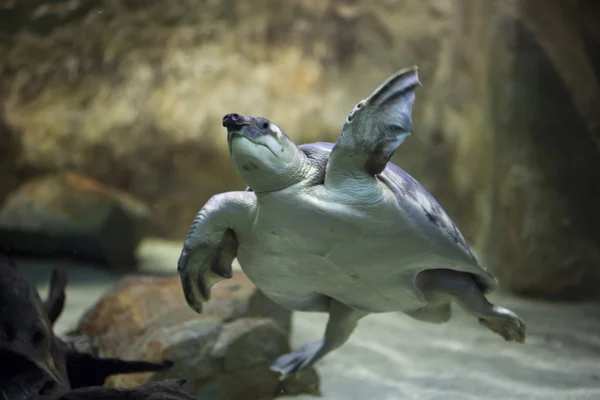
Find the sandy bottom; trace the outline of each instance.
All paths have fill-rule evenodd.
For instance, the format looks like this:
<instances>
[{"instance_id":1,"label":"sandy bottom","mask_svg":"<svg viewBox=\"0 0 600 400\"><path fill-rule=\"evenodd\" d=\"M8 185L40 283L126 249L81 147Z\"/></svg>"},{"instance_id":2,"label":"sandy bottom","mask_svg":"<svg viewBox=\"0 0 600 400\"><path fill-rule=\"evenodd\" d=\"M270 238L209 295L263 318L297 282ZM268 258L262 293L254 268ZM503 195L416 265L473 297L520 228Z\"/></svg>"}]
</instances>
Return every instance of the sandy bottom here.
<instances>
[{"instance_id":1,"label":"sandy bottom","mask_svg":"<svg viewBox=\"0 0 600 400\"><path fill-rule=\"evenodd\" d=\"M363 319L348 343L316 365L322 380L323 398L340 400L393 399L437 400L462 399L538 399L585 400L600 399L600 304L570 304L538 302L492 294L491 301L509 308L518 313L528 325L528 337L525 345L509 343L487 330L455 306L453 320L443 326L420 322L402 314L371 315ZM118 280L118 276L92 267L70 264L66 309L57 324L57 332L62 333L74 326L81 314ZM140 256L143 261L142 273L157 274L173 273L180 250L179 244L148 240L140 248ZM327 316L313 313L295 313L292 343L294 348L309 340L321 337ZM19 264L45 295L52 264L39 261L18 260ZM300 396L295 399L316 399L310 396Z\"/></svg>"}]
</instances>

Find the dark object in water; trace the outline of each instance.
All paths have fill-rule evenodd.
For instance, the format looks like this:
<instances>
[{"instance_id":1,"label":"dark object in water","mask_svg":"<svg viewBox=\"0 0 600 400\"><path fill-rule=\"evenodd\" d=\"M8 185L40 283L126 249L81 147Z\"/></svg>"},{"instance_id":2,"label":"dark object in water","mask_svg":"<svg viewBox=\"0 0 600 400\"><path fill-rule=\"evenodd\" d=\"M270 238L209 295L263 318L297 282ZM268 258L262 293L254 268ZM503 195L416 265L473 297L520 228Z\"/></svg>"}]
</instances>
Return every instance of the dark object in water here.
<instances>
[{"instance_id":1,"label":"dark object in water","mask_svg":"<svg viewBox=\"0 0 600 400\"><path fill-rule=\"evenodd\" d=\"M75 350L67 351L67 372L72 389L99 385L103 385L107 377L115 374L158 371L170 367L173 363L170 361L165 361L161 363L157 363L144 361L128 361L116 358L101 358L90 354L78 352Z\"/></svg>"},{"instance_id":2,"label":"dark object in water","mask_svg":"<svg viewBox=\"0 0 600 400\"><path fill-rule=\"evenodd\" d=\"M25 279L12 261L4 255L0 254L0 394L5 399L24 399L35 393L51 393L69 389L69 384L63 343L54 336L50 319L47 310L51 303L60 297L55 295L54 299L49 298L45 305L42 301L34 286ZM57 283L55 278L52 283ZM50 291L57 293L55 289Z\"/></svg>"},{"instance_id":3,"label":"dark object in water","mask_svg":"<svg viewBox=\"0 0 600 400\"><path fill-rule=\"evenodd\" d=\"M129 399L192 399L181 390L184 380L174 380L154 383L129 390L105 388L101 387L108 376L121 373L145 372L161 370L172 366L171 360L158 363L142 361L128 361L115 358L103 358L80 352L54 335L51 327L61 314L65 302L66 268L53 271L48 298L42 301L35 287L25 279L11 259L4 254L0 254L0 400L22 400L35 398L54 399L106 399L110 398Z\"/></svg>"},{"instance_id":4,"label":"dark object in water","mask_svg":"<svg viewBox=\"0 0 600 400\"><path fill-rule=\"evenodd\" d=\"M170 379L161 381L147 383L136 388L128 389L93 387L72 390L66 393L51 395L41 395L33 397L29 400L104 400L108 399L129 400L196 400L184 392L181 388L186 379Z\"/></svg>"}]
</instances>

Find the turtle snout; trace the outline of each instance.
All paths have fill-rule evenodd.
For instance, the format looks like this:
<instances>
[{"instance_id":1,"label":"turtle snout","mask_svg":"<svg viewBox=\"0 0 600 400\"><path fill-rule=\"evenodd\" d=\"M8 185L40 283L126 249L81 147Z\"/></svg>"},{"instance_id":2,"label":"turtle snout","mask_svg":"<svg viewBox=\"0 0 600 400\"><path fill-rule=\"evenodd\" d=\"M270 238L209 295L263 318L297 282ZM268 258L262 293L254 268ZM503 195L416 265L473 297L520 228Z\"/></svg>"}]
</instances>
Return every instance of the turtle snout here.
<instances>
[{"instance_id":1,"label":"turtle snout","mask_svg":"<svg viewBox=\"0 0 600 400\"><path fill-rule=\"evenodd\" d=\"M222 125L225 127L238 127L246 123L247 122L245 117L236 113L232 113L225 115L223 118Z\"/></svg>"}]
</instances>

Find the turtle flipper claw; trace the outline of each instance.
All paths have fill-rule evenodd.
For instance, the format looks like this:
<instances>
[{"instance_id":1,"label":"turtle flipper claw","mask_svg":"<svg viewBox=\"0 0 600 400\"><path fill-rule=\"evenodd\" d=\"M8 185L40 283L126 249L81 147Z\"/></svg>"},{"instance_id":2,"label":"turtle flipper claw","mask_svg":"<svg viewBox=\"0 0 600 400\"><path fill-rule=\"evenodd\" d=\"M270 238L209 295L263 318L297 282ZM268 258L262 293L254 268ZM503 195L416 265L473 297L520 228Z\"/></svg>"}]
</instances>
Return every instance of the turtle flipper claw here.
<instances>
[{"instance_id":1,"label":"turtle flipper claw","mask_svg":"<svg viewBox=\"0 0 600 400\"><path fill-rule=\"evenodd\" d=\"M479 322L487 328L503 337L507 341L513 341L521 343L525 343L526 331L526 327L524 322L516 314L509 310L496 306L494 308L494 315L488 316L484 318L479 318Z\"/></svg>"},{"instance_id":2,"label":"turtle flipper claw","mask_svg":"<svg viewBox=\"0 0 600 400\"><path fill-rule=\"evenodd\" d=\"M297 351L285 354L279 357L271 364L270 369L281 374L281 379L285 379L289 375L291 375L311 366L316 359L318 354L321 349L323 344L322 340L310 342L304 345Z\"/></svg>"}]
</instances>

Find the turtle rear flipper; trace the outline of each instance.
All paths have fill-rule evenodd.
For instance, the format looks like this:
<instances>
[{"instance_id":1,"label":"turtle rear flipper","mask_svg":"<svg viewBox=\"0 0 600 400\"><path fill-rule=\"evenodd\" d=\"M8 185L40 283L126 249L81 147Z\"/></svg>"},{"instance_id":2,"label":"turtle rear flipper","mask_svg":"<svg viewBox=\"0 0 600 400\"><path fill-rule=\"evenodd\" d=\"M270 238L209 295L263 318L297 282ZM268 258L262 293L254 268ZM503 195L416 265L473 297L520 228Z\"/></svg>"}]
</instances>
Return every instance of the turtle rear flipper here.
<instances>
[{"instance_id":1,"label":"turtle rear flipper","mask_svg":"<svg viewBox=\"0 0 600 400\"><path fill-rule=\"evenodd\" d=\"M508 341L513 341L524 343L526 335L526 326L519 316L512 311L489 302L471 274L447 269L432 269L421 272L417 277L416 284L426 298L430 301L435 302L441 299L454 301L468 313L477 318L479 322Z\"/></svg>"}]
</instances>

